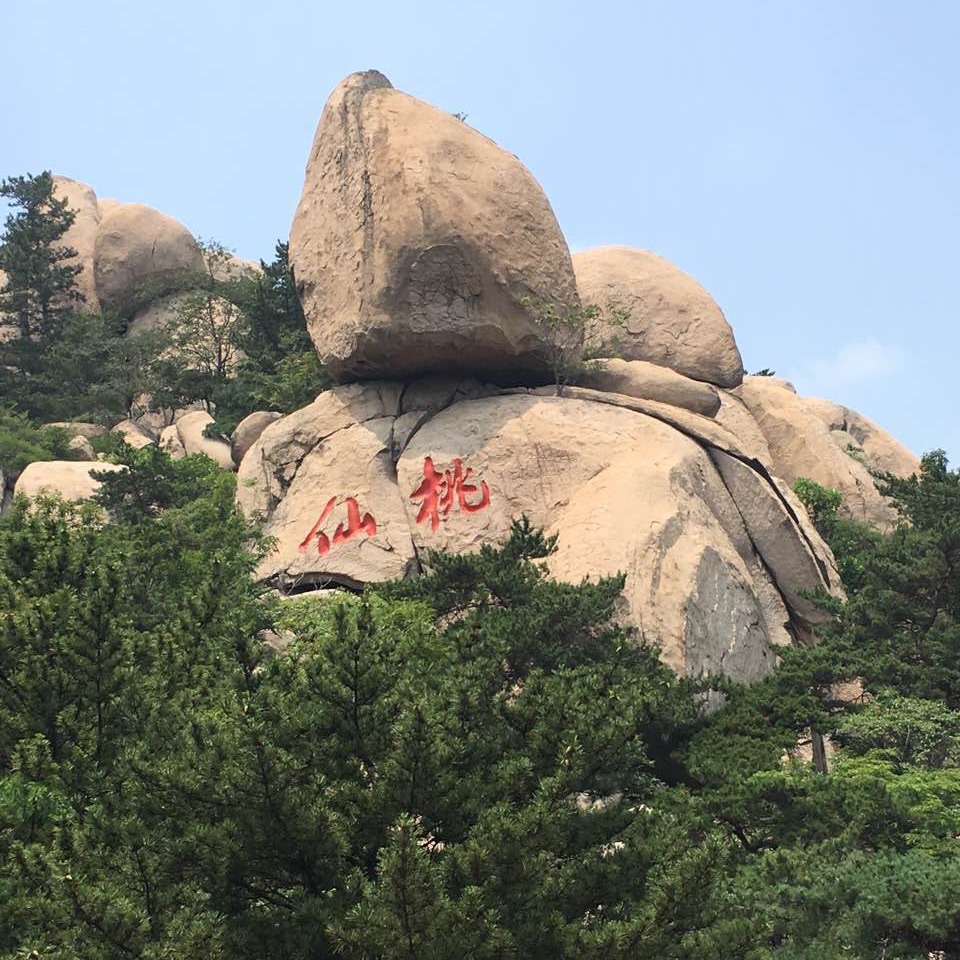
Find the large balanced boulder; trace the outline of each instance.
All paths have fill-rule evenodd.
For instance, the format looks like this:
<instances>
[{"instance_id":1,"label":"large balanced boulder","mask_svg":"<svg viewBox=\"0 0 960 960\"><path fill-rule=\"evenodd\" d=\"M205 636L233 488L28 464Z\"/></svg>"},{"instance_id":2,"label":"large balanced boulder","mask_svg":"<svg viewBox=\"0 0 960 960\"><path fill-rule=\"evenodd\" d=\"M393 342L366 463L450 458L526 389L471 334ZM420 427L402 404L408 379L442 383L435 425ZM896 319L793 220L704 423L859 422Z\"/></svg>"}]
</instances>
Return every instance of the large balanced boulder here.
<instances>
[{"instance_id":1,"label":"large balanced boulder","mask_svg":"<svg viewBox=\"0 0 960 960\"><path fill-rule=\"evenodd\" d=\"M95 246L94 270L97 296L102 308L115 310L126 318L132 317L136 311L150 302L176 289L190 276L202 272L205 268L203 257L197 242L184 226L172 218L143 204L119 204L102 216Z\"/></svg>"},{"instance_id":2,"label":"large balanced boulder","mask_svg":"<svg viewBox=\"0 0 960 960\"><path fill-rule=\"evenodd\" d=\"M827 423L813 411L806 400L798 396L791 384L773 377L749 376L736 391L761 431L766 442L775 474L791 487L801 478L811 479L822 486L840 491L843 498L842 510L851 518L883 528L889 527L896 515L890 503L879 492L867 466L854 450L843 449L835 440Z\"/></svg>"},{"instance_id":3,"label":"large balanced boulder","mask_svg":"<svg viewBox=\"0 0 960 960\"><path fill-rule=\"evenodd\" d=\"M339 381L410 375L429 371L466 372L499 382L546 378L548 371L539 327L524 298L575 305L578 299L568 248L542 189L518 160L459 119L394 89L384 75L371 71L351 75L334 90L321 116L307 166L303 191L290 232L290 260L311 335L325 368Z\"/></svg>"},{"instance_id":4,"label":"large balanced boulder","mask_svg":"<svg viewBox=\"0 0 960 960\"><path fill-rule=\"evenodd\" d=\"M733 333L720 308L706 290L690 277L664 259L648 251L619 246L605 246L574 254L573 261L580 298L584 305L595 306L602 311L592 337L615 347L616 355L629 360L643 360L670 368L688 377L726 387L735 387L743 378L743 366ZM612 323L617 316L621 322Z\"/></svg>"},{"instance_id":5,"label":"large balanced boulder","mask_svg":"<svg viewBox=\"0 0 960 960\"><path fill-rule=\"evenodd\" d=\"M340 584L353 586L414 573L430 547L462 553L506 538L513 520L523 515L559 538L550 566L556 576L575 583L587 576L627 574L622 613L644 639L659 645L664 661L685 673L723 672L746 681L763 675L774 664L776 647L808 632L825 615L805 598L809 590L839 591L829 551L766 470L738 451L736 439L711 419L668 404L574 387L564 397L548 396L549 390L485 392L483 385L453 389L436 381L413 383L382 381L340 387L321 395L313 404L267 426L243 459L238 472L238 504L259 518L276 545L257 573L283 589Z\"/></svg>"}]
</instances>

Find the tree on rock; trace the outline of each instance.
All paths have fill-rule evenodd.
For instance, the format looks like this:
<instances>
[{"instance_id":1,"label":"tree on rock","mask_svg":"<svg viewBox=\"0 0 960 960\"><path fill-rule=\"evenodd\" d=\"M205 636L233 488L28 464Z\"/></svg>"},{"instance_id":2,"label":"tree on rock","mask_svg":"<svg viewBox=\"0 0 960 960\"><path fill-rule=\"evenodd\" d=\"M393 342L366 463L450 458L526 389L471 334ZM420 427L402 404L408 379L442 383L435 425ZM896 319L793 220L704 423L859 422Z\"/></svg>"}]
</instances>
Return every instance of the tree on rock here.
<instances>
[{"instance_id":1,"label":"tree on rock","mask_svg":"<svg viewBox=\"0 0 960 960\"><path fill-rule=\"evenodd\" d=\"M0 195L13 205L14 210L6 219L5 232L0 250L0 270L7 276L0 292L0 317L17 328L20 340L44 339L54 333L65 316L74 311L83 298L75 286L75 278L82 268L67 261L76 255L74 248L58 243L76 218L66 200L55 198L53 178L48 170L38 175L15 176L0 181Z\"/></svg>"}]
</instances>

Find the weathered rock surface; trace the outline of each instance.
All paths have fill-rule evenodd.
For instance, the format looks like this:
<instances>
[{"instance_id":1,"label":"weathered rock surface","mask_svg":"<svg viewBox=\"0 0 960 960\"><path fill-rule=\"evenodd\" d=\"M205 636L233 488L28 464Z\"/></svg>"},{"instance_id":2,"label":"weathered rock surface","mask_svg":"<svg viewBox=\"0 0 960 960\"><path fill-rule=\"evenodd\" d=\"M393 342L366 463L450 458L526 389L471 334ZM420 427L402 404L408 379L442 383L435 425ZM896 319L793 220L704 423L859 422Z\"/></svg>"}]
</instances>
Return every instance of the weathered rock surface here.
<instances>
[{"instance_id":1,"label":"weathered rock surface","mask_svg":"<svg viewBox=\"0 0 960 960\"><path fill-rule=\"evenodd\" d=\"M190 232L176 220L142 204L119 204L102 217L95 245L94 269L97 298L104 309L113 309L125 317L132 317L138 309L176 288L187 274L202 272L205 267L200 249Z\"/></svg>"},{"instance_id":2,"label":"weathered rock surface","mask_svg":"<svg viewBox=\"0 0 960 960\"><path fill-rule=\"evenodd\" d=\"M790 639L784 628L789 617L782 602L763 604L774 592L758 590L754 579L765 575L733 502L702 447L661 422L630 410L573 399L519 395L464 402L447 409L420 429L398 462L400 488L409 491L407 510L416 545L463 552L506 537L512 519L523 514L559 537L557 554L549 562L554 574L565 580L627 572L626 614L648 640L661 645L664 660L683 673L717 669L745 677L761 676L773 662L773 647ZM451 474L456 487L457 460L463 480L449 509L432 509L422 485L437 471Z\"/></svg>"},{"instance_id":3,"label":"weathered rock surface","mask_svg":"<svg viewBox=\"0 0 960 960\"><path fill-rule=\"evenodd\" d=\"M889 502L881 496L868 470L859 460L840 448L831 436L828 426L789 385L770 377L749 376L736 392L749 410L766 440L775 474L791 487L801 477L811 479L823 486L838 490L843 495L843 508L852 518L883 527L893 522L895 514Z\"/></svg>"},{"instance_id":4,"label":"weathered rock surface","mask_svg":"<svg viewBox=\"0 0 960 960\"><path fill-rule=\"evenodd\" d=\"M45 425L47 426L59 429L72 436L78 436L91 439L105 435L108 431L105 427L98 424L75 421L56 421Z\"/></svg>"},{"instance_id":5,"label":"weathered rock surface","mask_svg":"<svg viewBox=\"0 0 960 960\"><path fill-rule=\"evenodd\" d=\"M273 411L256 411L244 418L236 427L231 437L231 453L234 464L238 466L249 449L269 425L282 417L281 413Z\"/></svg>"},{"instance_id":6,"label":"weathered rock surface","mask_svg":"<svg viewBox=\"0 0 960 960\"><path fill-rule=\"evenodd\" d=\"M183 459L187 454L179 435L176 424L171 424L162 428L159 435L158 442L159 447L167 453L172 459L177 460Z\"/></svg>"},{"instance_id":7,"label":"weathered rock surface","mask_svg":"<svg viewBox=\"0 0 960 960\"><path fill-rule=\"evenodd\" d=\"M234 465L230 445L223 440L205 436L204 431L208 425L214 423L214 419L205 409L188 413L176 420L175 427L181 444L186 454L203 454L211 458L223 469L234 470Z\"/></svg>"},{"instance_id":8,"label":"weathered rock surface","mask_svg":"<svg viewBox=\"0 0 960 960\"><path fill-rule=\"evenodd\" d=\"M331 583L354 585L404 576L414 565L415 555L394 470L391 427L400 410L401 383L381 382L367 385L348 385L321 394L313 404L267 426L243 459L238 472L237 499L244 512L261 518L266 534L276 539L276 549L260 564L259 577L275 581L284 589Z\"/></svg>"},{"instance_id":9,"label":"weathered rock surface","mask_svg":"<svg viewBox=\"0 0 960 960\"><path fill-rule=\"evenodd\" d=\"M20 474L15 487L14 495L24 495L28 497L35 497L41 494L57 495L66 500L90 500L99 490L101 483L90 474L94 471L112 472L127 469L123 466L95 461L39 461L28 464Z\"/></svg>"},{"instance_id":10,"label":"weathered rock surface","mask_svg":"<svg viewBox=\"0 0 960 960\"><path fill-rule=\"evenodd\" d=\"M574 254L573 261L580 298L584 305L596 305L604 312L611 304L627 313L623 328L599 323L599 338L616 343L618 355L628 360L643 360L670 368L688 377L726 387L737 386L743 377L742 361L731 329L718 305L696 281L662 258L650 252L621 246L605 246Z\"/></svg>"},{"instance_id":11,"label":"weathered rock surface","mask_svg":"<svg viewBox=\"0 0 960 960\"><path fill-rule=\"evenodd\" d=\"M742 450L765 464L772 464L770 451L766 440L751 412L740 397L730 391L720 390L721 405L715 416L716 421L735 437Z\"/></svg>"},{"instance_id":12,"label":"weathered rock surface","mask_svg":"<svg viewBox=\"0 0 960 960\"><path fill-rule=\"evenodd\" d=\"M69 451L80 460L94 460L95 456L94 451L90 442L86 437L79 435L74 435L68 442L67 446Z\"/></svg>"},{"instance_id":13,"label":"weathered rock surface","mask_svg":"<svg viewBox=\"0 0 960 960\"><path fill-rule=\"evenodd\" d=\"M290 258L311 334L323 364L340 381L411 375L429 371L466 372L502 382L547 374L540 334L522 297L575 304L577 293L569 251L549 204L538 184L517 159L458 119L394 89L384 75L371 71L350 75L335 89L324 109L311 150L302 196L291 228Z\"/></svg>"},{"instance_id":14,"label":"weathered rock surface","mask_svg":"<svg viewBox=\"0 0 960 960\"><path fill-rule=\"evenodd\" d=\"M101 214L96 194L91 187L67 177L53 176L54 194L57 199L66 200L69 208L75 215L74 222L58 243L76 249L76 256L65 262L82 267L75 280L76 287L84 298L84 308L91 311L99 310L94 273L94 259L96 240L100 224Z\"/></svg>"},{"instance_id":15,"label":"weathered rock surface","mask_svg":"<svg viewBox=\"0 0 960 960\"><path fill-rule=\"evenodd\" d=\"M547 397L548 388L462 400L464 393L431 379L408 385L386 381L340 387L321 395L312 405L267 426L242 460L238 474L238 503L249 514L259 515L278 547L262 564L258 574L285 588L321 584L359 584L403 575L417 569L416 551L431 547L466 552L508 536L511 520L522 515L560 537L550 569L567 581L624 571L628 574L623 614L648 639L661 645L664 660L683 672L722 671L745 680L761 676L774 663L776 647L806 634L822 615L801 594L806 590L838 589L829 551L762 466L738 450L736 439L712 419L663 403L574 387L570 397Z\"/></svg>"},{"instance_id":16,"label":"weathered rock surface","mask_svg":"<svg viewBox=\"0 0 960 960\"><path fill-rule=\"evenodd\" d=\"M140 426L132 420L124 420L114 426L111 431L122 435L126 443L137 450L155 443L155 437L151 436Z\"/></svg>"},{"instance_id":17,"label":"weathered rock surface","mask_svg":"<svg viewBox=\"0 0 960 960\"><path fill-rule=\"evenodd\" d=\"M804 398L804 404L828 427L835 442L845 451L861 452L868 467L873 470L890 473L903 477L908 477L919 470L920 459L902 444L872 421L850 408L820 398Z\"/></svg>"},{"instance_id":18,"label":"weathered rock surface","mask_svg":"<svg viewBox=\"0 0 960 960\"><path fill-rule=\"evenodd\" d=\"M717 413L721 403L718 391L710 385L684 376L668 368L644 361L635 360L631 361L613 358L592 361L577 379L579 385L592 389L662 402L711 417Z\"/></svg>"}]
</instances>

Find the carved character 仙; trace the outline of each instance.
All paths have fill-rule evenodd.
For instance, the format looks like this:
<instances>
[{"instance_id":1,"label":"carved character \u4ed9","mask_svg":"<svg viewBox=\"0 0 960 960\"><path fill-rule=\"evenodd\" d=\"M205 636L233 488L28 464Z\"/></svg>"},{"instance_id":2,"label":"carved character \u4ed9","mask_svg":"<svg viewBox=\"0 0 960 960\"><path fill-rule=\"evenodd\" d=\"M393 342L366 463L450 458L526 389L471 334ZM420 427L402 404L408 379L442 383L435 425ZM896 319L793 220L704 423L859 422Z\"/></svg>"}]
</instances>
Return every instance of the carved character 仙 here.
<instances>
[{"instance_id":1,"label":"carved character \u4ed9","mask_svg":"<svg viewBox=\"0 0 960 960\"><path fill-rule=\"evenodd\" d=\"M377 534L377 525L372 513L366 512L361 519L358 503L354 497L346 497L345 502L347 510L346 526L342 523L338 524L333 534L332 541L321 529L336 505L338 497L334 496L330 498L320 516L298 548L300 553L306 553L312 540L316 538L318 555L324 556L335 546L360 535L373 536Z\"/></svg>"}]
</instances>

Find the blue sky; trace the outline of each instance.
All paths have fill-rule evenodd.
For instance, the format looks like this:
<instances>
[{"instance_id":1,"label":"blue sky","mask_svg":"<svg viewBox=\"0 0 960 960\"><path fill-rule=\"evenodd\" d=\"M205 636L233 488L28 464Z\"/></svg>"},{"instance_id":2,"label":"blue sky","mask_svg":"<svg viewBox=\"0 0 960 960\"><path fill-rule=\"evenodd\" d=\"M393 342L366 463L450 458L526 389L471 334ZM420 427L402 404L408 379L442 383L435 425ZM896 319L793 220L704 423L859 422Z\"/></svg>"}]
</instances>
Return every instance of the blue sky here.
<instances>
[{"instance_id":1,"label":"blue sky","mask_svg":"<svg viewBox=\"0 0 960 960\"><path fill-rule=\"evenodd\" d=\"M0 176L48 169L87 182L102 196L150 204L184 222L198 236L217 239L247 258L266 257L289 230L314 129L328 92L350 71L378 68L399 88L452 112L466 112L468 122L520 157L543 185L573 251L612 242L655 250L697 278L715 295L733 326L748 371L768 366L794 381L801 393L824 396L860 409L918 452L943 446L960 462L960 424L952 391L960 344L955 294L960 216L960 5L952 0L723 0L637 2L336 2L221 0L30 0L4 10Z\"/></svg>"}]
</instances>

